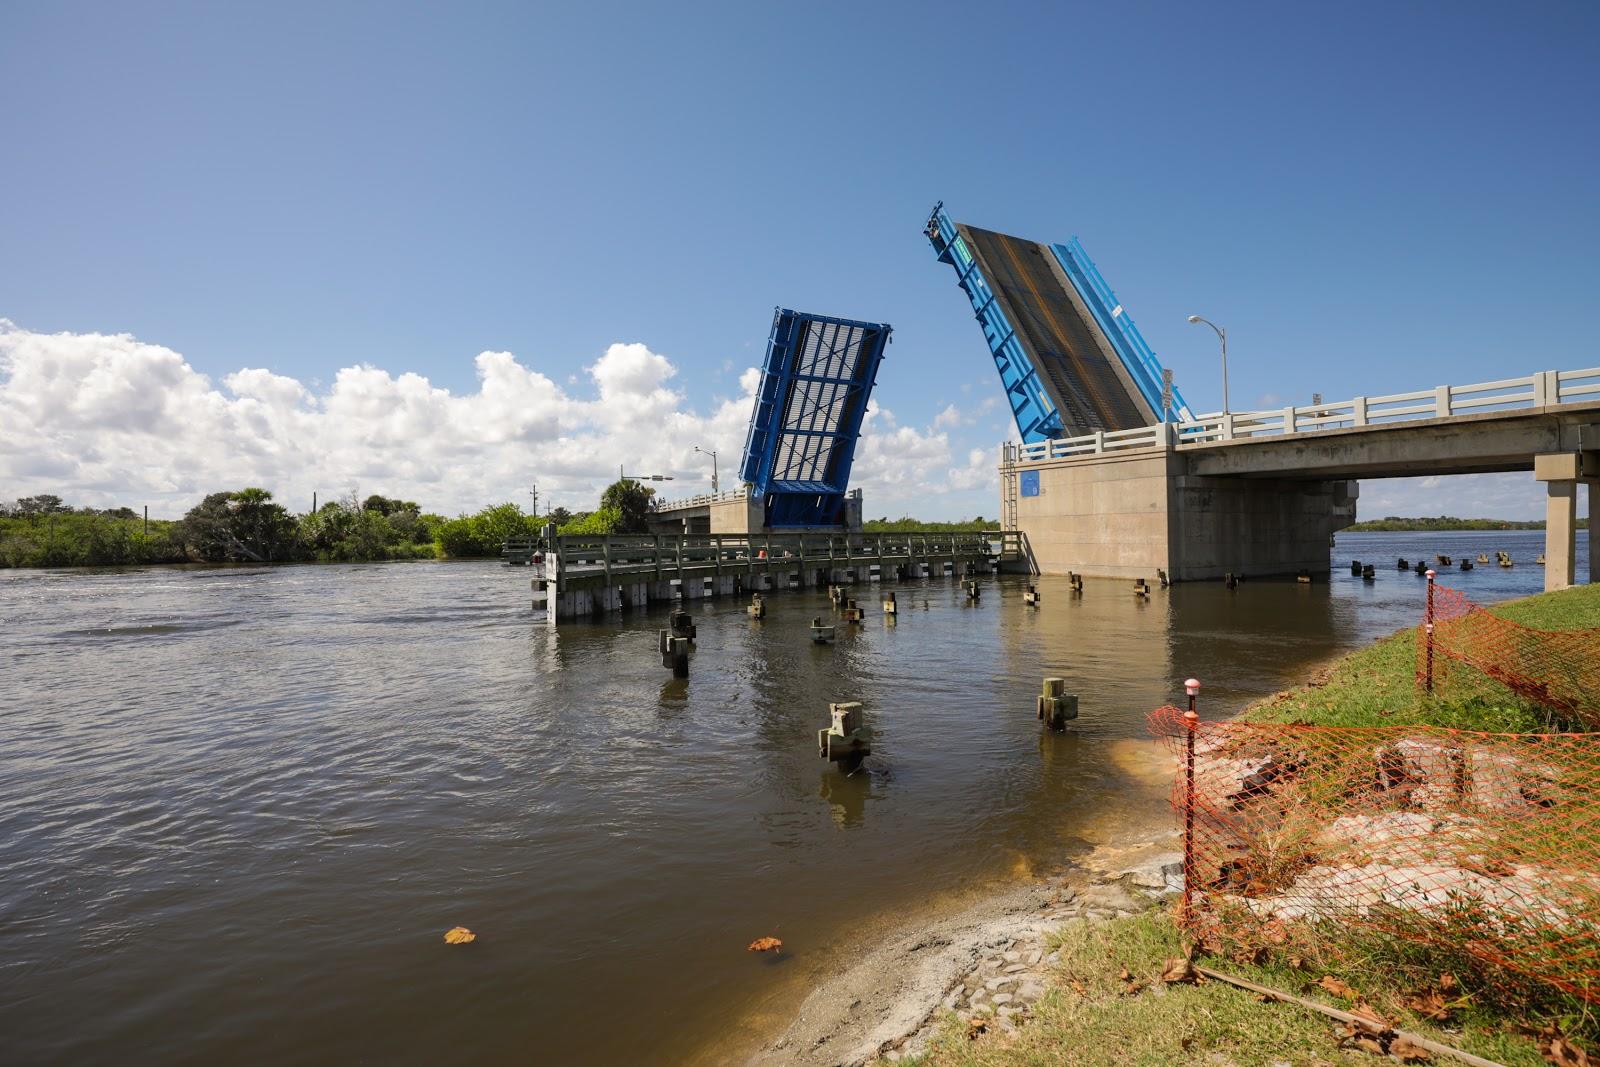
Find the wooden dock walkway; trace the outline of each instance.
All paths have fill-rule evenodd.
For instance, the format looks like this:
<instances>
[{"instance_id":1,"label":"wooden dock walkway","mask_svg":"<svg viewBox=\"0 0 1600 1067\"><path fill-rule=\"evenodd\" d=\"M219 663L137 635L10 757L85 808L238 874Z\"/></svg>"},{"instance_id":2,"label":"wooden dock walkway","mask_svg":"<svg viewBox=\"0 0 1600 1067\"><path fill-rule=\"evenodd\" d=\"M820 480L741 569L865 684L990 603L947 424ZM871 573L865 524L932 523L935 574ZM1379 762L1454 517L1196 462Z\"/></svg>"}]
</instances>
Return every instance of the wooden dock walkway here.
<instances>
[{"instance_id":1,"label":"wooden dock walkway","mask_svg":"<svg viewBox=\"0 0 1600 1067\"><path fill-rule=\"evenodd\" d=\"M999 569L1002 563L1027 563L1021 535L1014 532L947 533L918 531L907 533L563 536L556 539L540 575L533 579L534 607L545 607L552 624L650 604L775 590L964 575L968 564L985 573Z\"/></svg>"}]
</instances>

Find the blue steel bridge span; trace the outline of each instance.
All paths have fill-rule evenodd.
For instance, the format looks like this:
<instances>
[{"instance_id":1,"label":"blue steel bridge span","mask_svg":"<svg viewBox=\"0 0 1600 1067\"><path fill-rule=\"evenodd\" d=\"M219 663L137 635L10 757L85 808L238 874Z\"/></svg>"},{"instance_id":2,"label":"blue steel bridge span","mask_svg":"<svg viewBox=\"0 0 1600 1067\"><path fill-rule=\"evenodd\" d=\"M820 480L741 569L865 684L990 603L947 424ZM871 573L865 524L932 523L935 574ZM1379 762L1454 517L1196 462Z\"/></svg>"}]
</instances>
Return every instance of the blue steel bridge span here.
<instances>
[{"instance_id":1,"label":"blue steel bridge span","mask_svg":"<svg viewBox=\"0 0 1600 1067\"><path fill-rule=\"evenodd\" d=\"M1049 245L952 221L941 205L936 206L924 231L940 261L952 266L980 324L1024 444L1101 432L1123 431L1188 417L1190 412L1176 388L1164 404L1162 366L1076 237L1065 243Z\"/></svg>"}]
</instances>

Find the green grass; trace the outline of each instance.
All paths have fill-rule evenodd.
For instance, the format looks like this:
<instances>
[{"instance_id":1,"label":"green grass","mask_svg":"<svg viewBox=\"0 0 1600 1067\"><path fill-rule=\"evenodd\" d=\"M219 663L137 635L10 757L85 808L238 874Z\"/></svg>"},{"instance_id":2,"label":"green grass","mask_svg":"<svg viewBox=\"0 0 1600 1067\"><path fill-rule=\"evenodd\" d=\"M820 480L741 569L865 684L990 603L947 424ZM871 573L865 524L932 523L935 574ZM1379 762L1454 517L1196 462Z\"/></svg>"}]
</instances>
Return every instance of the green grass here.
<instances>
[{"instance_id":1,"label":"green grass","mask_svg":"<svg viewBox=\"0 0 1600 1067\"><path fill-rule=\"evenodd\" d=\"M1200 1062L1227 1065L1378 1063L1369 1053L1340 1049L1334 1021L1290 1003L1261 1003L1251 993L1219 982L1163 987L1153 981L1167 959L1183 954L1181 937L1167 912L1151 912L1103 923L1075 922L1058 933L1061 960L1049 991L1015 1034L991 1033L972 1040L966 1019L948 1016L922 1064L1000 1067L1042 1064L1122 1065ZM1351 1008L1314 985L1324 974L1341 978L1395 1026L1513 1067L1543 1064L1535 1043L1518 1028L1554 1022L1590 1050L1600 1043L1600 1017L1595 1006L1460 952L1357 930L1340 930L1321 959L1250 944L1217 945L1201 963L1244 979L1336 1007ZM1415 633L1408 629L1344 657L1306 687L1277 694L1248 709L1242 718L1259 722L1303 722L1337 726L1427 725L1500 732L1528 732L1574 727L1485 678L1453 677L1448 699L1425 698L1415 687ZM1505 618L1539 629L1600 628L1600 585L1541 595L1493 607ZM1419 1017L1405 1002L1416 994L1439 987L1444 974L1452 975L1459 988L1449 997L1451 1018L1442 1026ZM1118 973L1124 968L1149 986L1128 996Z\"/></svg>"},{"instance_id":2,"label":"green grass","mask_svg":"<svg viewBox=\"0 0 1600 1067\"><path fill-rule=\"evenodd\" d=\"M1427 699L1415 685L1416 631L1409 628L1340 659L1307 686L1278 693L1248 708L1240 718L1256 722L1301 722L1335 726L1425 725L1495 732L1541 732L1570 729L1575 726L1487 678L1464 678L1465 670L1453 674L1449 699ZM1508 602L1489 609L1500 616L1533 628L1557 630L1600 627L1600 586L1583 586Z\"/></svg>"},{"instance_id":3,"label":"green grass","mask_svg":"<svg viewBox=\"0 0 1600 1067\"><path fill-rule=\"evenodd\" d=\"M1163 986L1155 980L1167 960L1183 954L1182 939L1166 911L1155 911L1100 923L1075 921L1057 934L1061 958L1049 990L1016 1034L991 1033L974 1040L968 1036L967 1020L950 1014L927 1053L915 1063L999 1067L1069 1063L1086 1067L1198 1062L1233 1065L1380 1063L1368 1053L1339 1049L1336 1021L1289 1002L1263 1003L1250 992L1219 982ZM1514 1067L1543 1064L1533 1041L1513 1031L1504 1015L1493 1007L1478 1007L1482 992L1467 984L1454 1007L1450 1030L1431 1025L1403 1007L1403 998L1436 982L1439 971L1412 960L1404 967L1392 959L1384 982L1365 987L1353 977L1346 977L1394 1025ZM1281 964L1258 966L1217 959L1204 965L1290 994L1348 1009L1351 1005L1314 988L1317 978L1332 971ZM1130 996L1118 974L1124 967L1146 987Z\"/></svg>"}]
</instances>

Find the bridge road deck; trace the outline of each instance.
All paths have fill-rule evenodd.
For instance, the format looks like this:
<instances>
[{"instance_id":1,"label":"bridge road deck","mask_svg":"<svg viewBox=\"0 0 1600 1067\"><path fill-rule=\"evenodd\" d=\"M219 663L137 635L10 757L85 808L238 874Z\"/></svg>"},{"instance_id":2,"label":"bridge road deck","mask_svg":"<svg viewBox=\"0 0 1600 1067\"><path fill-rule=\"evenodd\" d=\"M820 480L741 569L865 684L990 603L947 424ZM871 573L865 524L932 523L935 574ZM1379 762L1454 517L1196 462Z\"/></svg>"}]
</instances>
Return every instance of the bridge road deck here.
<instances>
[{"instance_id":1,"label":"bridge road deck","mask_svg":"<svg viewBox=\"0 0 1600 1067\"><path fill-rule=\"evenodd\" d=\"M1022 535L1016 532L917 532L874 534L812 533L729 535L630 535L558 537L546 562L546 577L533 579L536 596L544 584L550 623L661 602L796 588L962 575L968 562L987 572L1002 562L1026 559Z\"/></svg>"}]
</instances>

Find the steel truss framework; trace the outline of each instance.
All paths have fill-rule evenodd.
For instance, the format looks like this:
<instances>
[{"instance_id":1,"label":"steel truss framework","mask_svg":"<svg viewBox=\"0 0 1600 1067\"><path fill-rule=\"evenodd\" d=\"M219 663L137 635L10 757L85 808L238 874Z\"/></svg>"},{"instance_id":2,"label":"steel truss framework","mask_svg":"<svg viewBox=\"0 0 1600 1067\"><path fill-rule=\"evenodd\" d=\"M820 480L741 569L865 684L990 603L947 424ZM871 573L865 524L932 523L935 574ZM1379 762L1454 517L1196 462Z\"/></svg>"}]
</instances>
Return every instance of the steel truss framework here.
<instances>
[{"instance_id":1,"label":"steel truss framework","mask_svg":"<svg viewBox=\"0 0 1600 1067\"><path fill-rule=\"evenodd\" d=\"M953 223L940 204L934 207L924 231L940 261L952 265L984 334L1024 444L1098 431L1117 430L1191 416L1177 389L1163 398L1163 368L1075 236L1067 244L1042 245ZM998 277L988 276L969 238L980 238L1035 257L1031 271L1020 259ZM1089 331L1073 333L1075 325Z\"/></svg>"},{"instance_id":2,"label":"steel truss framework","mask_svg":"<svg viewBox=\"0 0 1600 1067\"><path fill-rule=\"evenodd\" d=\"M776 310L741 469L742 479L751 485L753 495L763 501L766 525L772 528L839 525L856 444L878 368L892 330L888 325L806 314L780 308Z\"/></svg>"}]
</instances>

